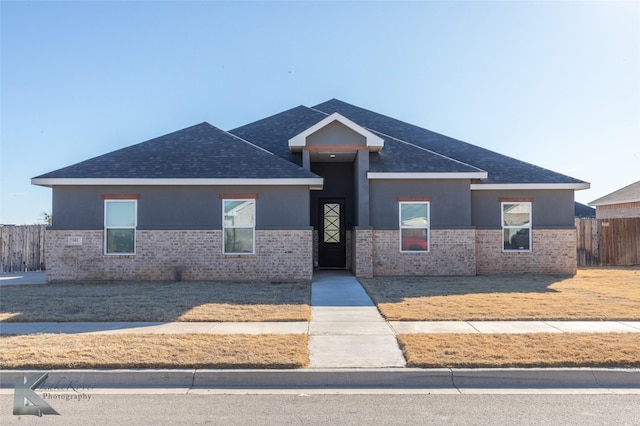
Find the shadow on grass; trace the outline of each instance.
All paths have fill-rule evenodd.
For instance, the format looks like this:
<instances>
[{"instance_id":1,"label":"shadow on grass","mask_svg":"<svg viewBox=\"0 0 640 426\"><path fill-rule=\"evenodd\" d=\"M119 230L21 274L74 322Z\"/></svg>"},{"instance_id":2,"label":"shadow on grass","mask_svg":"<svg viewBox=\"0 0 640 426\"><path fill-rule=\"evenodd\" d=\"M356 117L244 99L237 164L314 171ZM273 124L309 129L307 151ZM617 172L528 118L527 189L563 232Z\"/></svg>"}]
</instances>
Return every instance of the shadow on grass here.
<instances>
[{"instance_id":1,"label":"shadow on grass","mask_svg":"<svg viewBox=\"0 0 640 426\"><path fill-rule=\"evenodd\" d=\"M77 321L103 322L118 321L151 322L192 321L289 321L308 320L311 291L311 283L283 283L185 282L162 283L158 282L83 282L79 283L57 283L44 286L7 286L1 288L0 322Z\"/></svg>"},{"instance_id":2,"label":"shadow on grass","mask_svg":"<svg viewBox=\"0 0 640 426\"><path fill-rule=\"evenodd\" d=\"M389 303L400 302L408 298L462 295L505 293L558 293L549 286L571 277L566 275L562 276L536 275L502 275L498 276L448 276L444 277L422 276L383 277L363 278L359 280L369 295L378 303Z\"/></svg>"}]
</instances>

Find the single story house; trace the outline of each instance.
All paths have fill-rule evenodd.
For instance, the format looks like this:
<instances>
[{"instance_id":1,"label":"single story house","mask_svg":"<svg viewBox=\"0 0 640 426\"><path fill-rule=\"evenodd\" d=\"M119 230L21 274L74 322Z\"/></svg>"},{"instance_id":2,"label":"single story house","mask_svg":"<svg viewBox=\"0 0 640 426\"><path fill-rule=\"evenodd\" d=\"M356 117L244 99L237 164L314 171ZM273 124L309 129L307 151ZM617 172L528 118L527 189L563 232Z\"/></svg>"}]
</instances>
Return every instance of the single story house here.
<instances>
[{"instance_id":1,"label":"single story house","mask_svg":"<svg viewBox=\"0 0 640 426\"><path fill-rule=\"evenodd\" d=\"M314 268L346 269L361 277L388 275L456 275L534 273L576 273L576 238L574 222L574 191L590 187L588 183L445 136L335 99L311 107L299 106L226 132L205 122L33 178L31 183L53 188L52 225L47 231L47 280L176 280L247 280L294 281L311 280Z\"/></svg>"},{"instance_id":2,"label":"single story house","mask_svg":"<svg viewBox=\"0 0 640 426\"><path fill-rule=\"evenodd\" d=\"M640 218L640 180L602 197L589 203L590 206L594 206L596 210L596 219L603 219L628 218Z\"/></svg>"}]
</instances>

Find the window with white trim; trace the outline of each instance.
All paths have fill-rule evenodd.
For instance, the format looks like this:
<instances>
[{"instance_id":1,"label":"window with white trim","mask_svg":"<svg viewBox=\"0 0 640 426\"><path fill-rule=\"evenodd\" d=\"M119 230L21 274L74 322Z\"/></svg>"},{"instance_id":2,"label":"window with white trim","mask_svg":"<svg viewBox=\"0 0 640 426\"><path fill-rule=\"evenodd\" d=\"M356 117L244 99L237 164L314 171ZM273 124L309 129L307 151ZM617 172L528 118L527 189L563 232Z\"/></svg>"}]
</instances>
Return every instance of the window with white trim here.
<instances>
[{"instance_id":1,"label":"window with white trim","mask_svg":"<svg viewBox=\"0 0 640 426\"><path fill-rule=\"evenodd\" d=\"M137 200L105 200L104 209L104 222L105 226L104 233L104 252L108 255L134 255L136 251L137 204Z\"/></svg>"},{"instance_id":2,"label":"window with white trim","mask_svg":"<svg viewBox=\"0 0 640 426\"><path fill-rule=\"evenodd\" d=\"M255 254L255 199L228 199L222 201L223 207L223 254Z\"/></svg>"},{"instance_id":3,"label":"window with white trim","mask_svg":"<svg viewBox=\"0 0 640 426\"><path fill-rule=\"evenodd\" d=\"M430 202L423 202L412 201L408 202L399 202L400 252L429 252L429 238L430 222L429 218L430 208Z\"/></svg>"},{"instance_id":4,"label":"window with white trim","mask_svg":"<svg viewBox=\"0 0 640 426\"><path fill-rule=\"evenodd\" d=\"M532 208L532 202L501 202L502 210L503 246L503 251L531 251Z\"/></svg>"}]
</instances>

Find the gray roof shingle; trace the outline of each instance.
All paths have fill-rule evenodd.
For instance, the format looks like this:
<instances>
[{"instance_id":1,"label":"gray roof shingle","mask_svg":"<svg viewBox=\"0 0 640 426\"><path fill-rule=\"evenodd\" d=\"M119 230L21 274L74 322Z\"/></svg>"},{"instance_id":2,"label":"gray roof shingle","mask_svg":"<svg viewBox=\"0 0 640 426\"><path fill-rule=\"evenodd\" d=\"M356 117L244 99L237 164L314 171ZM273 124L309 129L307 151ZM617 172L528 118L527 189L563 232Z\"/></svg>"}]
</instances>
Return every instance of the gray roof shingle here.
<instances>
[{"instance_id":1,"label":"gray roof shingle","mask_svg":"<svg viewBox=\"0 0 640 426\"><path fill-rule=\"evenodd\" d=\"M193 178L253 178L257 179L278 178L318 178L318 176L306 170L229 133L204 122L187 128L109 153L39 176L34 179L51 178Z\"/></svg>"},{"instance_id":2,"label":"gray roof shingle","mask_svg":"<svg viewBox=\"0 0 640 426\"><path fill-rule=\"evenodd\" d=\"M482 183L583 183L583 181L570 177L476 146L442 135L414 125L337 100L333 99L312 108L329 114L337 112L364 127L396 138L438 153L488 172L488 178Z\"/></svg>"},{"instance_id":3,"label":"gray roof shingle","mask_svg":"<svg viewBox=\"0 0 640 426\"><path fill-rule=\"evenodd\" d=\"M277 155L282 158L299 165L302 164L301 154L292 153L289 149L288 141L292 138L325 118L328 114L313 110L303 106L299 106L294 108L257 121L237 128L229 131L230 133L249 141Z\"/></svg>"},{"instance_id":4,"label":"gray roof shingle","mask_svg":"<svg viewBox=\"0 0 640 426\"><path fill-rule=\"evenodd\" d=\"M229 179L320 178L313 173L301 167L302 157L300 153L292 153L287 145L290 139L336 112L383 138L385 147L378 153L370 153L370 171L393 173L451 173L488 172L488 177L483 183L519 184L524 183L585 183L579 180L454 139L338 100L333 99L310 108L299 106L226 132L206 122L81 162L34 178L212 178Z\"/></svg>"}]
</instances>

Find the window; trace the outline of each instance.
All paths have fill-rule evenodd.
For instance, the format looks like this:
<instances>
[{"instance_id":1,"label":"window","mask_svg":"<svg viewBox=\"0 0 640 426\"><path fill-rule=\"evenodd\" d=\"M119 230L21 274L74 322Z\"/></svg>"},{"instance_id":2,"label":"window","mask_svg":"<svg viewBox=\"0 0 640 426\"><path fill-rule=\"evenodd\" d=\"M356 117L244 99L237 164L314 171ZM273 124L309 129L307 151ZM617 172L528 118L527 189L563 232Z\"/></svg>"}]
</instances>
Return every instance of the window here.
<instances>
[{"instance_id":1,"label":"window","mask_svg":"<svg viewBox=\"0 0 640 426\"><path fill-rule=\"evenodd\" d=\"M340 221L341 217L340 208L340 203L325 203L323 206L323 214L324 218L323 229L323 241L325 244L336 243L340 243L341 231L340 233L341 227Z\"/></svg>"},{"instance_id":2,"label":"window","mask_svg":"<svg viewBox=\"0 0 640 426\"><path fill-rule=\"evenodd\" d=\"M531 251L531 202L502 202L503 251Z\"/></svg>"},{"instance_id":3,"label":"window","mask_svg":"<svg viewBox=\"0 0 640 426\"><path fill-rule=\"evenodd\" d=\"M253 254L255 250L255 199L234 199L232 200L223 200L223 254Z\"/></svg>"},{"instance_id":4,"label":"window","mask_svg":"<svg viewBox=\"0 0 640 426\"><path fill-rule=\"evenodd\" d=\"M137 219L137 200L105 200L105 254L126 255L130 255L135 254L135 246Z\"/></svg>"},{"instance_id":5,"label":"window","mask_svg":"<svg viewBox=\"0 0 640 426\"><path fill-rule=\"evenodd\" d=\"M428 243L429 237L429 214L430 202L399 202L400 231L400 252L411 251L429 251L429 247Z\"/></svg>"}]
</instances>

